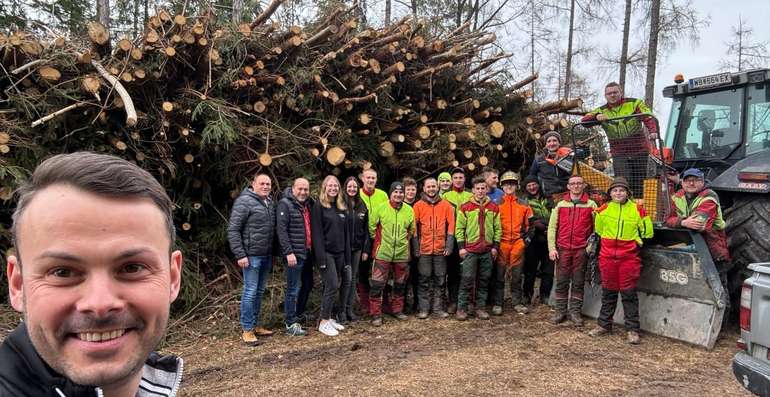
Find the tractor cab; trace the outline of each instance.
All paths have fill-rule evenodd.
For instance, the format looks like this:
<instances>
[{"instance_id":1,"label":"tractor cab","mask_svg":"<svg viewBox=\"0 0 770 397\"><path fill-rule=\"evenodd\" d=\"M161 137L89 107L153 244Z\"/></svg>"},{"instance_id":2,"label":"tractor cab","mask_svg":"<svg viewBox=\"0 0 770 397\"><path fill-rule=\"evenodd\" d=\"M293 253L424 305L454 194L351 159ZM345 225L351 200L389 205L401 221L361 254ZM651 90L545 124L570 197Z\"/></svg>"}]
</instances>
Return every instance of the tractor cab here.
<instances>
[{"instance_id":1,"label":"tractor cab","mask_svg":"<svg viewBox=\"0 0 770 397\"><path fill-rule=\"evenodd\" d=\"M674 159L673 166L679 171L693 166L707 171L707 178L712 180L742 159L770 148L770 69L759 69L735 73L723 73L684 80L681 75L677 75L676 84L664 88L663 93L665 97L673 99L668 125L664 133L665 139L665 146L672 149Z\"/></svg>"}]
</instances>

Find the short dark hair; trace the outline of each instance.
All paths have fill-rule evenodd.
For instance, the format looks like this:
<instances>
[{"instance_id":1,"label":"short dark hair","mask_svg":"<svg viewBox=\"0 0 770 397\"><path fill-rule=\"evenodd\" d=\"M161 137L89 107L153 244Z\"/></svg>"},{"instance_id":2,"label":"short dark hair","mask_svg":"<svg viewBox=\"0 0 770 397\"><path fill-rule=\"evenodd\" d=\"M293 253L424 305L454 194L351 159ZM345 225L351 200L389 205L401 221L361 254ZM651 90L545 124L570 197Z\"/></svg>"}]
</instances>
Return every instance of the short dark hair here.
<instances>
[{"instance_id":1,"label":"short dark hair","mask_svg":"<svg viewBox=\"0 0 770 397\"><path fill-rule=\"evenodd\" d=\"M473 177L472 182L472 186L475 186L476 184L480 184L482 183L486 185L486 180L483 174L482 175L478 175Z\"/></svg>"},{"instance_id":2,"label":"short dark hair","mask_svg":"<svg viewBox=\"0 0 770 397\"><path fill-rule=\"evenodd\" d=\"M411 177L404 177L402 181L405 187L408 186L417 186L417 183L415 179Z\"/></svg>"},{"instance_id":3,"label":"short dark hair","mask_svg":"<svg viewBox=\"0 0 770 397\"><path fill-rule=\"evenodd\" d=\"M617 82L613 81L606 84L605 89L612 87L616 87L620 88L620 86Z\"/></svg>"},{"instance_id":4,"label":"short dark hair","mask_svg":"<svg viewBox=\"0 0 770 397\"><path fill-rule=\"evenodd\" d=\"M68 185L96 195L111 198L150 198L164 215L172 248L175 241L175 231L172 212L174 205L164 188L149 172L126 160L110 155L82 151L69 154L61 154L50 157L38 165L30 178L17 189L18 201L12 217L13 222L12 231L14 242L18 250L18 237L19 223L23 213L38 192L54 184Z\"/></svg>"},{"instance_id":5,"label":"short dark hair","mask_svg":"<svg viewBox=\"0 0 770 397\"><path fill-rule=\"evenodd\" d=\"M482 175L486 177L490 175L491 174L499 174L498 170L495 169L490 167L485 167L482 172Z\"/></svg>"}]
</instances>

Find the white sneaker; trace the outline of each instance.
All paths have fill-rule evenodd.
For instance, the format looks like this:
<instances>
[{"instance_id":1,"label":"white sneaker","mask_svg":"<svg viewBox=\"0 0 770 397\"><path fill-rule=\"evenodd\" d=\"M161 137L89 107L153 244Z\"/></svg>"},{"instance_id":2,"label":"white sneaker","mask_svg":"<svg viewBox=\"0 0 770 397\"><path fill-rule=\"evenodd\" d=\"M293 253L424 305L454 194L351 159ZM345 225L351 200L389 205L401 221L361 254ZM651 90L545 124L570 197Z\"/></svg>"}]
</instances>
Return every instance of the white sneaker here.
<instances>
[{"instance_id":1,"label":"white sneaker","mask_svg":"<svg viewBox=\"0 0 770 397\"><path fill-rule=\"evenodd\" d=\"M336 321L336 320L332 318L333 319L328 320L337 331L342 331L346 328L345 327L337 322Z\"/></svg>"},{"instance_id":2,"label":"white sneaker","mask_svg":"<svg viewBox=\"0 0 770 397\"><path fill-rule=\"evenodd\" d=\"M325 335L330 336L338 336L339 334L338 330L334 327L330 320L321 320L318 330Z\"/></svg>"}]
</instances>

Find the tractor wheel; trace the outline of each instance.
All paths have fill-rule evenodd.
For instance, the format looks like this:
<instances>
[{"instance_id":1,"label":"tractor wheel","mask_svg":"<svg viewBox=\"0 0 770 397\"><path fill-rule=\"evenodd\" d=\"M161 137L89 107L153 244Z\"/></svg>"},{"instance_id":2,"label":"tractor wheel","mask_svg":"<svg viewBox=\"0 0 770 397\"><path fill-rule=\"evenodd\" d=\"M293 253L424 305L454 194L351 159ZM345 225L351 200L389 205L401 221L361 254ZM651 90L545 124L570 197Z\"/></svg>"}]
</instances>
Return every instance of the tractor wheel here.
<instances>
[{"instance_id":1,"label":"tractor wheel","mask_svg":"<svg viewBox=\"0 0 770 397\"><path fill-rule=\"evenodd\" d=\"M739 290L744 278L748 276L746 269L749 264L759 262L770 262L770 196L751 194L739 195L734 196L734 205L725 211L726 229L728 240L728 246L732 259L733 266L731 273L729 289L732 294Z\"/></svg>"}]
</instances>

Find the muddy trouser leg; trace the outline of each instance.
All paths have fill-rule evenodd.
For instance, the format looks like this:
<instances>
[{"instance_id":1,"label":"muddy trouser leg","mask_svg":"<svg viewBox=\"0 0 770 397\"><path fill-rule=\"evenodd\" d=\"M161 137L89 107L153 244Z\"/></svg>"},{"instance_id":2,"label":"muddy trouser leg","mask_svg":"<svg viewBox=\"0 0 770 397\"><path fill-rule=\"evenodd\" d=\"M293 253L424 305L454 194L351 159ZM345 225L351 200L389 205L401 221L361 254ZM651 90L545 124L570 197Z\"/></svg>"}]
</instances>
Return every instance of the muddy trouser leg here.
<instances>
[{"instance_id":1,"label":"muddy trouser leg","mask_svg":"<svg viewBox=\"0 0 770 397\"><path fill-rule=\"evenodd\" d=\"M478 287L476 293L478 304L476 308L477 310L484 309L484 304L487 300L491 276L493 271L494 265L491 253L487 252L479 256L479 264L477 277L478 281ZM503 275L503 281L504 279L504 273Z\"/></svg>"},{"instance_id":2,"label":"muddy trouser leg","mask_svg":"<svg viewBox=\"0 0 770 397\"><path fill-rule=\"evenodd\" d=\"M380 317L382 314L382 305L384 288L386 284L392 265L392 263L378 260L374 260L372 264L371 277L370 282L371 288L369 291L369 312L374 317Z\"/></svg>"},{"instance_id":3,"label":"muddy trouser leg","mask_svg":"<svg viewBox=\"0 0 770 397\"><path fill-rule=\"evenodd\" d=\"M540 244L533 240L532 242L525 250L523 270L523 290L524 300L528 302L532 301L534 290L534 286L540 261L540 253L536 247Z\"/></svg>"},{"instance_id":4,"label":"muddy trouser leg","mask_svg":"<svg viewBox=\"0 0 770 397\"><path fill-rule=\"evenodd\" d=\"M339 260L338 256L326 253L326 267L320 270L323 286L323 293L321 305L320 318L321 320L331 319L334 305L339 291L338 276L337 271L339 267L337 263ZM344 264L344 260L340 261Z\"/></svg>"},{"instance_id":5,"label":"muddy trouser leg","mask_svg":"<svg viewBox=\"0 0 770 397\"><path fill-rule=\"evenodd\" d=\"M476 275L479 263L479 254L467 253L460 264L461 270L461 281L457 299L458 309L467 310L470 299L470 295L476 280Z\"/></svg>"},{"instance_id":6,"label":"muddy trouser leg","mask_svg":"<svg viewBox=\"0 0 770 397\"><path fill-rule=\"evenodd\" d=\"M361 261L359 264L359 269L357 287L357 292L362 315L370 312L370 281L371 271L374 260L370 257L365 261Z\"/></svg>"},{"instance_id":7,"label":"muddy trouser leg","mask_svg":"<svg viewBox=\"0 0 770 397\"><path fill-rule=\"evenodd\" d=\"M511 283L510 288L512 305L514 306L519 305L523 303L522 290L522 281L523 263L519 262L511 268Z\"/></svg>"},{"instance_id":8,"label":"muddy trouser leg","mask_svg":"<svg viewBox=\"0 0 770 397\"><path fill-rule=\"evenodd\" d=\"M572 261L571 250L563 249L558 249L559 256L555 271L556 281L556 287L554 297L554 306L557 312L564 314L567 314L569 291L571 276L570 272Z\"/></svg>"},{"instance_id":9,"label":"muddy trouser leg","mask_svg":"<svg viewBox=\"0 0 770 397\"><path fill-rule=\"evenodd\" d=\"M587 260L587 254L585 249L579 249L574 253L573 260L573 268L571 280L571 285L569 301L569 312L580 315L582 311L585 281L585 272Z\"/></svg>"},{"instance_id":10,"label":"muddy trouser leg","mask_svg":"<svg viewBox=\"0 0 770 397\"><path fill-rule=\"evenodd\" d=\"M412 258L409 263L409 284L411 287L412 295L411 308L412 312L416 312L418 308L418 293L420 282L418 267L419 258Z\"/></svg>"},{"instance_id":11,"label":"muddy trouser leg","mask_svg":"<svg viewBox=\"0 0 770 397\"><path fill-rule=\"evenodd\" d=\"M419 257L417 268L418 268L418 274L413 274L413 277L417 277L419 282L419 287L417 295L418 307L419 312L428 312L430 308L430 287L433 263L433 256L424 254Z\"/></svg>"},{"instance_id":12,"label":"muddy trouser leg","mask_svg":"<svg viewBox=\"0 0 770 397\"><path fill-rule=\"evenodd\" d=\"M356 290L359 270L361 255L361 250L351 252L350 280L345 307L345 313L348 314L352 313L354 308L357 295L356 294Z\"/></svg>"},{"instance_id":13,"label":"muddy trouser leg","mask_svg":"<svg viewBox=\"0 0 770 397\"><path fill-rule=\"evenodd\" d=\"M404 304L407 285L407 281L409 274L409 262L397 262L393 264L394 282L390 302L390 306L394 314L402 313L404 308Z\"/></svg>"},{"instance_id":14,"label":"muddy trouser leg","mask_svg":"<svg viewBox=\"0 0 770 397\"><path fill-rule=\"evenodd\" d=\"M457 249L455 249L451 255L447 259L447 302L457 304L459 299L459 294L462 277L461 278L462 270L462 260L459 256Z\"/></svg>"},{"instance_id":15,"label":"muddy trouser leg","mask_svg":"<svg viewBox=\"0 0 770 397\"><path fill-rule=\"evenodd\" d=\"M297 297L296 316L301 316L305 313L310 295L314 286L314 267L312 253L308 253L305 264L303 266L301 276L301 286Z\"/></svg>"},{"instance_id":16,"label":"muddy trouser leg","mask_svg":"<svg viewBox=\"0 0 770 397\"><path fill-rule=\"evenodd\" d=\"M639 312L639 304L638 295L636 289L631 289L629 290L624 290L620 292L623 306L625 327L627 331L640 331Z\"/></svg>"},{"instance_id":17,"label":"muddy trouser leg","mask_svg":"<svg viewBox=\"0 0 770 397\"><path fill-rule=\"evenodd\" d=\"M606 289L602 289L602 302L600 312L597 321L598 325L606 329L612 329L613 322L613 318L616 308L618 297L618 291L615 291Z\"/></svg>"},{"instance_id":18,"label":"muddy trouser leg","mask_svg":"<svg viewBox=\"0 0 770 397\"><path fill-rule=\"evenodd\" d=\"M446 282L447 263L446 262L447 257L441 255L437 255L432 258L433 267L432 265L433 278L432 282L433 292L433 302L432 309L433 313L444 310L443 299L443 292L445 288Z\"/></svg>"},{"instance_id":19,"label":"muddy trouser leg","mask_svg":"<svg viewBox=\"0 0 770 397\"><path fill-rule=\"evenodd\" d=\"M492 291L491 292L491 301L492 305L497 306L503 306L505 287L505 275L507 267L505 263L498 260L494 265L494 269L492 273L490 283Z\"/></svg>"}]
</instances>

